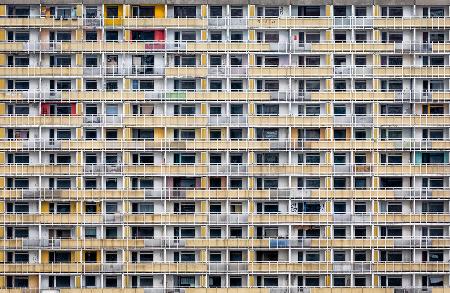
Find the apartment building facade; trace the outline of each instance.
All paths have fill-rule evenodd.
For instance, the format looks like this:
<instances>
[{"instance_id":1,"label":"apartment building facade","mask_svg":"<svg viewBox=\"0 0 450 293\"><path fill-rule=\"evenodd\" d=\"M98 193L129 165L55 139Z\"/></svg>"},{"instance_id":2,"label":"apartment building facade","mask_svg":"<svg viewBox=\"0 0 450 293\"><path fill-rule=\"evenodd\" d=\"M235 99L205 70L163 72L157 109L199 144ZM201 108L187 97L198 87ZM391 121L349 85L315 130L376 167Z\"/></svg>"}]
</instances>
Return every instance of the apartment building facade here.
<instances>
[{"instance_id":1,"label":"apartment building facade","mask_svg":"<svg viewBox=\"0 0 450 293\"><path fill-rule=\"evenodd\" d=\"M376 292L413 288L439 292L450 286L449 116L450 86L450 2L441 0L383 0L221 1L60 1L8 0L0 4L0 214L3 220L0 230L0 290L15 292L61 292L107 290L138 292L205 292L229 289L234 292L299 292L339 290L350 287Z\"/></svg>"}]
</instances>

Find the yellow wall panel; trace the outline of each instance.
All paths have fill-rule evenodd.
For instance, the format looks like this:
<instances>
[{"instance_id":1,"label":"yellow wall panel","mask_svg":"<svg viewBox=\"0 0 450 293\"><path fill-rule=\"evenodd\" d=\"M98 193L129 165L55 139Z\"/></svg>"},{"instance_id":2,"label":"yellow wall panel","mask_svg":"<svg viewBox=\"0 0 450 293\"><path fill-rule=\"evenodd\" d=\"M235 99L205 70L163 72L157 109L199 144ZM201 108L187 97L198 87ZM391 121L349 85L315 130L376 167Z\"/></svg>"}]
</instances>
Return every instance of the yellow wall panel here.
<instances>
[{"instance_id":1,"label":"yellow wall panel","mask_svg":"<svg viewBox=\"0 0 450 293\"><path fill-rule=\"evenodd\" d=\"M201 188L207 188L208 186L208 177L201 177Z\"/></svg>"},{"instance_id":2,"label":"yellow wall panel","mask_svg":"<svg viewBox=\"0 0 450 293\"><path fill-rule=\"evenodd\" d=\"M35 275L31 276L29 276L29 288L39 288L39 276Z\"/></svg>"},{"instance_id":3,"label":"yellow wall panel","mask_svg":"<svg viewBox=\"0 0 450 293\"><path fill-rule=\"evenodd\" d=\"M331 16L331 10L332 12L331 5L326 5L325 9L326 11L325 12L326 16Z\"/></svg>"},{"instance_id":4,"label":"yellow wall panel","mask_svg":"<svg viewBox=\"0 0 450 293\"><path fill-rule=\"evenodd\" d=\"M163 4L159 5L155 5L155 18L165 18L165 5L161 5Z\"/></svg>"},{"instance_id":5,"label":"yellow wall panel","mask_svg":"<svg viewBox=\"0 0 450 293\"><path fill-rule=\"evenodd\" d=\"M256 39L255 36L255 30L249 30L249 41L254 41Z\"/></svg>"},{"instance_id":6,"label":"yellow wall panel","mask_svg":"<svg viewBox=\"0 0 450 293\"><path fill-rule=\"evenodd\" d=\"M201 201L201 212L203 213L207 213L208 211L208 205L207 201Z\"/></svg>"},{"instance_id":7,"label":"yellow wall panel","mask_svg":"<svg viewBox=\"0 0 450 293\"><path fill-rule=\"evenodd\" d=\"M49 263L49 252L47 251L43 251L45 250L41 251L41 262L44 263Z\"/></svg>"},{"instance_id":8,"label":"yellow wall panel","mask_svg":"<svg viewBox=\"0 0 450 293\"><path fill-rule=\"evenodd\" d=\"M201 226L201 237L203 238L207 237L207 227L205 226Z\"/></svg>"},{"instance_id":9,"label":"yellow wall panel","mask_svg":"<svg viewBox=\"0 0 450 293\"><path fill-rule=\"evenodd\" d=\"M154 128L154 133L155 139L163 139L165 138L164 129L165 128Z\"/></svg>"},{"instance_id":10,"label":"yellow wall panel","mask_svg":"<svg viewBox=\"0 0 450 293\"><path fill-rule=\"evenodd\" d=\"M202 54L201 57L201 65L206 66L207 64L207 56L206 54Z\"/></svg>"},{"instance_id":11,"label":"yellow wall panel","mask_svg":"<svg viewBox=\"0 0 450 293\"><path fill-rule=\"evenodd\" d=\"M207 17L207 5L202 4L201 7L201 16L203 17Z\"/></svg>"},{"instance_id":12,"label":"yellow wall panel","mask_svg":"<svg viewBox=\"0 0 450 293\"><path fill-rule=\"evenodd\" d=\"M82 17L83 15L83 6L81 4L77 4L76 7L76 16L78 17Z\"/></svg>"},{"instance_id":13,"label":"yellow wall panel","mask_svg":"<svg viewBox=\"0 0 450 293\"><path fill-rule=\"evenodd\" d=\"M254 17L256 15L255 12L255 5L249 5L249 15L250 17Z\"/></svg>"},{"instance_id":14,"label":"yellow wall panel","mask_svg":"<svg viewBox=\"0 0 450 293\"><path fill-rule=\"evenodd\" d=\"M201 152L201 158L200 163L203 164L207 164L208 162L208 152Z\"/></svg>"},{"instance_id":15,"label":"yellow wall panel","mask_svg":"<svg viewBox=\"0 0 450 293\"><path fill-rule=\"evenodd\" d=\"M41 202L41 212L44 213L49 213L49 202Z\"/></svg>"}]
</instances>

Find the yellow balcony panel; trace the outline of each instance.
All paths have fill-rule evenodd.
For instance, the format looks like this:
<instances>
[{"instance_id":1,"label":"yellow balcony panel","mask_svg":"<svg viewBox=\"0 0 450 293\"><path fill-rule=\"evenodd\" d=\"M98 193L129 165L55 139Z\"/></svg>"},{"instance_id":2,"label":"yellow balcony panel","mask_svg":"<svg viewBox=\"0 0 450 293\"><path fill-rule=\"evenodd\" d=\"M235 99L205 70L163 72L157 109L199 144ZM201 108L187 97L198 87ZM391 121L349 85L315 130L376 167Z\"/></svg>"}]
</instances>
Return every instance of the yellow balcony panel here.
<instances>
[{"instance_id":1,"label":"yellow balcony panel","mask_svg":"<svg viewBox=\"0 0 450 293\"><path fill-rule=\"evenodd\" d=\"M124 117L123 121L126 126L144 126L148 127L159 126L174 126L179 127L208 126L208 117L204 116L203 117L193 116L161 116L143 115L138 116L132 116Z\"/></svg>"},{"instance_id":2,"label":"yellow balcony panel","mask_svg":"<svg viewBox=\"0 0 450 293\"><path fill-rule=\"evenodd\" d=\"M431 92L431 99L437 101L449 101L450 99L450 92Z\"/></svg>"},{"instance_id":3,"label":"yellow balcony panel","mask_svg":"<svg viewBox=\"0 0 450 293\"><path fill-rule=\"evenodd\" d=\"M60 28L68 27L66 28L73 27L78 27L82 25L82 19L67 19L45 18L34 17L28 18L6 18L2 17L0 20L0 27L62 27Z\"/></svg>"},{"instance_id":4,"label":"yellow balcony panel","mask_svg":"<svg viewBox=\"0 0 450 293\"><path fill-rule=\"evenodd\" d=\"M320 263L314 262L316 263L250 263L248 266L249 271L264 273L292 272L324 272L332 270L332 264Z\"/></svg>"},{"instance_id":5,"label":"yellow balcony panel","mask_svg":"<svg viewBox=\"0 0 450 293\"><path fill-rule=\"evenodd\" d=\"M1 52L20 51L25 50L25 44L27 43L21 42L7 42L9 43L0 42L0 52Z\"/></svg>"},{"instance_id":6,"label":"yellow balcony panel","mask_svg":"<svg viewBox=\"0 0 450 293\"><path fill-rule=\"evenodd\" d=\"M61 293L107 293L105 292L112 293L143 293L146 291L142 288L109 288L105 289L99 288L95 289L91 288L73 288L75 289L69 288L61 288L57 290Z\"/></svg>"},{"instance_id":7,"label":"yellow balcony panel","mask_svg":"<svg viewBox=\"0 0 450 293\"><path fill-rule=\"evenodd\" d=\"M450 18L417 18L374 18L373 23L374 27L379 28L396 28L400 29L411 28L432 28L436 29L441 28L446 28L450 27Z\"/></svg>"},{"instance_id":8,"label":"yellow balcony panel","mask_svg":"<svg viewBox=\"0 0 450 293\"><path fill-rule=\"evenodd\" d=\"M373 216L374 222L379 223L383 223L387 222L392 223L421 223L425 222L434 223L445 222L450 220L450 215L446 214L445 215L439 214L410 214L406 215L402 214L377 214Z\"/></svg>"},{"instance_id":9,"label":"yellow balcony panel","mask_svg":"<svg viewBox=\"0 0 450 293\"><path fill-rule=\"evenodd\" d=\"M35 264L31 263L25 264L8 264L4 266L5 272L12 273L80 273L84 271L89 272L98 272L102 270L102 264L88 263L84 264L78 263L39 263Z\"/></svg>"},{"instance_id":10,"label":"yellow balcony panel","mask_svg":"<svg viewBox=\"0 0 450 293\"><path fill-rule=\"evenodd\" d=\"M0 149L5 149L22 150L23 148L23 142L17 141L0 141Z\"/></svg>"},{"instance_id":11,"label":"yellow balcony panel","mask_svg":"<svg viewBox=\"0 0 450 293\"><path fill-rule=\"evenodd\" d=\"M144 198L144 191L132 190L48 190L42 191L36 190L35 193L38 194L40 193L45 194L45 197L50 198L54 197L59 199L70 200L99 200L107 198L118 199L128 198L139 199ZM29 191L11 190L3 191L4 198L23 198L25 193L29 194L31 192Z\"/></svg>"},{"instance_id":12,"label":"yellow balcony panel","mask_svg":"<svg viewBox=\"0 0 450 293\"><path fill-rule=\"evenodd\" d=\"M330 116L313 116L309 117L305 116L304 117L298 116L249 116L248 120L249 126L284 126L288 125L293 126L331 126L333 123L333 118Z\"/></svg>"},{"instance_id":13,"label":"yellow balcony panel","mask_svg":"<svg viewBox=\"0 0 450 293\"><path fill-rule=\"evenodd\" d=\"M143 165L139 166L124 166L124 173L137 174L170 174L177 175L182 174L186 175L199 174L207 174L208 170L208 166L190 165Z\"/></svg>"},{"instance_id":14,"label":"yellow balcony panel","mask_svg":"<svg viewBox=\"0 0 450 293\"><path fill-rule=\"evenodd\" d=\"M344 291L350 293L394 293L394 289L392 288L355 288L343 287L341 288L311 288L310 291L312 293L341 293ZM433 292L436 293L438 292Z\"/></svg>"},{"instance_id":15,"label":"yellow balcony panel","mask_svg":"<svg viewBox=\"0 0 450 293\"><path fill-rule=\"evenodd\" d=\"M73 239L61 239L61 249L104 249L113 248L117 249L118 248L145 248L145 241L141 239L142 240L132 239L85 239L81 240Z\"/></svg>"},{"instance_id":16,"label":"yellow balcony panel","mask_svg":"<svg viewBox=\"0 0 450 293\"><path fill-rule=\"evenodd\" d=\"M373 52L393 52L396 46L392 43L388 44L380 43L335 43L329 42L331 43L311 43L311 51L314 52Z\"/></svg>"},{"instance_id":17,"label":"yellow balcony panel","mask_svg":"<svg viewBox=\"0 0 450 293\"><path fill-rule=\"evenodd\" d=\"M376 189L364 190L345 190L328 189L324 190L311 190L311 198L355 198L359 199L382 198L395 198L395 194L393 190L385 190L381 189L377 190Z\"/></svg>"},{"instance_id":18,"label":"yellow balcony panel","mask_svg":"<svg viewBox=\"0 0 450 293\"><path fill-rule=\"evenodd\" d=\"M379 77L396 77L400 76L405 77L446 77L450 75L450 68L446 67L374 67L373 72L374 76Z\"/></svg>"},{"instance_id":19,"label":"yellow balcony panel","mask_svg":"<svg viewBox=\"0 0 450 293\"><path fill-rule=\"evenodd\" d=\"M300 173L305 174L314 174L319 175L328 174L332 173L332 166L328 165L258 165L256 166L249 166L248 171L251 174L257 175L262 174L266 175L275 174L296 174Z\"/></svg>"},{"instance_id":20,"label":"yellow balcony panel","mask_svg":"<svg viewBox=\"0 0 450 293\"><path fill-rule=\"evenodd\" d=\"M375 175L392 174L400 174L398 175L407 174L415 175L420 174L445 174L450 172L450 166L446 165L408 165L377 165L373 166L373 172Z\"/></svg>"},{"instance_id":21,"label":"yellow balcony panel","mask_svg":"<svg viewBox=\"0 0 450 293\"><path fill-rule=\"evenodd\" d=\"M394 247L394 239L311 239L311 247L316 247L321 248L326 247L347 248L362 247L366 248L377 247L384 247L388 248L390 247Z\"/></svg>"},{"instance_id":22,"label":"yellow balcony panel","mask_svg":"<svg viewBox=\"0 0 450 293\"><path fill-rule=\"evenodd\" d=\"M64 165L0 165L0 173L25 175L27 174L31 175L48 174L55 174L76 175L82 172L82 166Z\"/></svg>"},{"instance_id":23,"label":"yellow balcony panel","mask_svg":"<svg viewBox=\"0 0 450 293\"><path fill-rule=\"evenodd\" d=\"M319 77L332 76L333 72L331 67L250 67L248 70L248 75L251 77L271 77L302 76Z\"/></svg>"},{"instance_id":24,"label":"yellow balcony panel","mask_svg":"<svg viewBox=\"0 0 450 293\"><path fill-rule=\"evenodd\" d=\"M3 221L6 223L18 223L16 222L25 223L34 223L57 224L76 224L85 222L86 223L99 223L103 220L101 215L92 215L70 214L22 214L8 215L3 215Z\"/></svg>"},{"instance_id":25,"label":"yellow balcony panel","mask_svg":"<svg viewBox=\"0 0 450 293\"><path fill-rule=\"evenodd\" d=\"M153 214L149 215L125 215L125 222L132 223L187 223L191 224L202 223L207 223L207 215L201 214Z\"/></svg>"},{"instance_id":26,"label":"yellow balcony panel","mask_svg":"<svg viewBox=\"0 0 450 293\"><path fill-rule=\"evenodd\" d=\"M393 101L395 97L395 93L391 92L363 92L365 91L359 92L311 92L311 100L332 101L348 101L352 100L365 101Z\"/></svg>"},{"instance_id":27,"label":"yellow balcony panel","mask_svg":"<svg viewBox=\"0 0 450 293\"><path fill-rule=\"evenodd\" d=\"M446 247L450 246L450 240L448 239L432 239L431 242L432 247L434 247L439 248L437 247L448 248Z\"/></svg>"},{"instance_id":28,"label":"yellow balcony panel","mask_svg":"<svg viewBox=\"0 0 450 293\"><path fill-rule=\"evenodd\" d=\"M269 191L265 190L240 190L190 190L186 191L186 198L194 198L199 199L203 198L208 199L206 198L228 199L241 199L256 198L261 199L270 197Z\"/></svg>"},{"instance_id":29,"label":"yellow balcony panel","mask_svg":"<svg viewBox=\"0 0 450 293\"><path fill-rule=\"evenodd\" d=\"M14 126L21 126L52 125L72 126L76 126L80 127L83 122L83 118L80 116L73 116L67 115L69 116L0 116L0 124L5 126L9 125Z\"/></svg>"},{"instance_id":30,"label":"yellow balcony panel","mask_svg":"<svg viewBox=\"0 0 450 293\"><path fill-rule=\"evenodd\" d=\"M120 101L133 100L131 101L140 100L145 100L145 93L136 91L137 92L131 92L122 91L112 92L90 91L74 91L72 92L61 92L61 99L66 101L102 101L100 100L107 101Z\"/></svg>"},{"instance_id":31,"label":"yellow balcony panel","mask_svg":"<svg viewBox=\"0 0 450 293\"><path fill-rule=\"evenodd\" d=\"M392 263L377 263L373 264L373 271L376 272L449 272L450 268L449 264L445 263L404 263L400 262Z\"/></svg>"},{"instance_id":32,"label":"yellow balcony panel","mask_svg":"<svg viewBox=\"0 0 450 293\"><path fill-rule=\"evenodd\" d=\"M126 141L122 140L114 141L102 141L87 140L83 141L61 141L61 149L70 149L74 150L75 149L79 150L88 149L103 149L107 147L112 150L119 150L123 148L128 149L143 149L147 147L147 144L156 144L157 142L132 141ZM161 146L160 142L158 146Z\"/></svg>"},{"instance_id":33,"label":"yellow balcony panel","mask_svg":"<svg viewBox=\"0 0 450 293\"><path fill-rule=\"evenodd\" d=\"M252 223L294 223L298 224L305 223L314 223L327 222L332 220L332 216L328 215L320 214L315 214L293 215L281 214L259 215L255 215L251 214L253 215L249 215L249 222Z\"/></svg>"},{"instance_id":34,"label":"yellow balcony panel","mask_svg":"<svg viewBox=\"0 0 450 293\"><path fill-rule=\"evenodd\" d=\"M14 239L12 240L0 240L0 245L6 249L11 248L9 249L22 248L23 244L23 240L21 239Z\"/></svg>"},{"instance_id":35,"label":"yellow balcony panel","mask_svg":"<svg viewBox=\"0 0 450 293\"><path fill-rule=\"evenodd\" d=\"M214 101L218 100L223 101L236 101L259 100L270 100L271 96L270 93L264 92L186 92L186 100L190 101L197 100L210 100Z\"/></svg>"},{"instance_id":36,"label":"yellow balcony panel","mask_svg":"<svg viewBox=\"0 0 450 293\"><path fill-rule=\"evenodd\" d=\"M129 271L138 272L147 272L152 273L150 272L173 273L205 273L208 269L206 263L161 263L153 262L151 263L137 263L139 264L129 263L127 267Z\"/></svg>"},{"instance_id":37,"label":"yellow balcony panel","mask_svg":"<svg viewBox=\"0 0 450 293\"><path fill-rule=\"evenodd\" d=\"M270 149L271 143L267 141L253 141L249 140L235 141L230 140L224 141L217 140L217 141L213 140L209 141L197 140L192 141L172 142L170 144L172 148L182 145L189 149L206 149L204 150L210 149L225 150L229 149L240 150L250 149L261 150L266 150Z\"/></svg>"},{"instance_id":38,"label":"yellow balcony panel","mask_svg":"<svg viewBox=\"0 0 450 293\"><path fill-rule=\"evenodd\" d=\"M267 288L247 288L244 287L240 288L188 288L184 289L184 293L269 293L271 289ZM445 293L443 292L431 292L434 293Z\"/></svg>"},{"instance_id":39,"label":"yellow balcony panel","mask_svg":"<svg viewBox=\"0 0 450 293\"><path fill-rule=\"evenodd\" d=\"M24 76L22 77L31 76L62 76L66 77L75 76L83 76L83 67L0 67L0 76Z\"/></svg>"},{"instance_id":40,"label":"yellow balcony panel","mask_svg":"<svg viewBox=\"0 0 450 293\"><path fill-rule=\"evenodd\" d=\"M446 190L433 190L432 193L432 197L435 198L450 198L450 193Z\"/></svg>"},{"instance_id":41,"label":"yellow balcony panel","mask_svg":"<svg viewBox=\"0 0 450 293\"><path fill-rule=\"evenodd\" d=\"M253 247L269 248L269 240L259 239L190 239L185 241L185 246L195 248L193 247L200 248L206 247L215 248L236 248L240 247L244 248Z\"/></svg>"},{"instance_id":42,"label":"yellow balcony panel","mask_svg":"<svg viewBox=\"0 0 450 293\"><path fill-rule=\"evenodd\" d=\"M206 77L208 74L208 69L205 67L167 67L165 70L165 74L166 76L170 76L183 77L181 76L190 77Z\"/></svg>"},{"instance_id":43,"label":"yellow balcony panel","mask_svg":"<svg viewBox=\"0 0 450 293\"><path fill-rule=\"evenodd\" d=\"M432 43L432 52L435 53L441 53L450 51L450 43Z\"/></svg>"},{"instance_id":44,"label":"yellow balcony panel","mask_svg":"<svg viewBox=\"0 0 450 293\"><path fill-rule=\"evenodd\" d=\"M271 51L271 47L269 43L231 43L229 42L225 43L219 42L221 43L201 43L193 42L186 44L186 50L190 52L192 51L199 52L197 51L208 52L212 51L215 52L229 52L227 51L242 52L253 51L260 52Z\"/></svg>"},{"instance_id":45,"label":"yellow balcony panel","mask_svg":"<svg viewBox=\"0 0 450 293\"><path fill-rule=\"evenodd\" d=\"M104 25L108 27L113 26L113 27L118 26L122 26L123 24L123 19L121 18L105 18L104 21Z\"/></svg>"},{"instance_id":46,"label":"yellow balcony panel","mask_svg":"<svg viewBox=\"0 0 450 293\"><path fill-rule=\"evenodd\" d=\"M132 198L141 199L145 198L145 192L142 190L58 190L56 192L60 198L69 199L94 199L96 200L109 198L111 199L115 199Z\"/></svg>"},{"instance_id":47,"label":"yellow balcony panel","mask_svg":"<svg viewBox=\"0 0 450 293\"><path fill-rule=\"evenodd\" d=\"M381 141L372 142L374 141L339 141L324 140L320 141L307 141L300 143L305 149L309 148L314 149L350 149L367 150L371 150L376 148L379 149L395 149L397 145L393 142Z\"/></svg>"},{"instance_id":48,"label":"yellow balcony panel","mask_svg":"<svg viewBox=\"0 0 450 293\"><path fill-rule=\"evenodd\" d=\"M56 46L60 46L59 50L66 52L66 51L73 52L73 51L78 52L101 52L105 51L112 52L123 52L134 51L143 52L147 50L149 45L141 42L106 42L97 41L93 42L64 42L60 44L56 44Z\"/></svg>"},{"instance_id":49,"label":"yellow balcony panel","mask_svg":"<svg viewBox=\"0 0 450 293\"><path fill-rule=\"evenodd\" d=\"M150 27L163 28L190 28L188 27L200 28L207 27L207 19L191 18L123 18L123 25L129 29L136 28L140 28L144 27L146 28Z\"/></svg>"},{"instance_id":50,"label":"yellow balcony panel","mask_svg":"<svg viewBox=\"0 0 450 293\"><path fill-rule=\"evenodd\" d=\"M320 18L311 18L304 17L300 18L254 18L248 20L248 28L286 28L319 29L330 28L332 25L332 19L324 17Z\"/></svg>"}]
</instances>

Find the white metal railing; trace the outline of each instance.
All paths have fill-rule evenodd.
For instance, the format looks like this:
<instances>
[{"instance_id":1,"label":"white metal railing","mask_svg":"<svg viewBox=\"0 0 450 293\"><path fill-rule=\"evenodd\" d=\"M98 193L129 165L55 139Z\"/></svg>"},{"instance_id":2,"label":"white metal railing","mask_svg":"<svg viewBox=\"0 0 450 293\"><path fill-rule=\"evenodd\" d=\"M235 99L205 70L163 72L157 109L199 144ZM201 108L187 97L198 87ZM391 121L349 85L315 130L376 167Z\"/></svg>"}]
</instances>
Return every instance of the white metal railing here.
<instances>
[{"instance_id":1,"label":"white metal railing","mask_svg":"<svg viewBox=\"0 0 450 293\"><path fill-rule=\"evenodd\" d=\"M50 101L54 100L75 101L81 100L86 101L101 101L106 102L129 100L138 102L159 101L169 102L198 101L208 100L209 101L239 101L260 100L270 102L292 102L294 101L312 103L316 103L333 100L339 100L347 102L360 102L363 100L368 102L381 100L388 102L413 102L448 101L450 98L450 89L431 91L411 91L377 90L371 89L359 90L345 89L341 91L320 89L300 91L294 90L290 91L282 89L275 91L270 91L262 89L257 91L247 89L237 90L228 90L224 89L219 91L195 89L191 90L177 90L173 89L163 90L108 90L104 89L92 90L78 90L72 89L51 91L33 88L33 89L0 90L1 99L5 100Z\"/></svg>"},{"instance_id":2,"label":"white metal railing","mask_svg":"<svg viewBox=\"0 0 450 293\"><path fill-rule=\"evenodd\" d=\"M393 52L407 54L416 52L429 53L448 53L448 47L449 41L445 41L441 43L398 42L380 41L369 40L365 42L347 41L349 42L336 42L328 40L322 40L316 43L305 43L296 41L288 42L272 42L246 41L238 42L222 41L218 42L210 41L198 40L190 42L186 41L154 41L146 40L142 41L132 40L106 41L101 40L97 41L83 41L71 40L66 42L62 41L47 42L45 41L29 42L11 41L0 41L0 51L13 52L13 51L48 52L58 53L67 52L73 52L96 53L115 51L120 52L139 52L158 51L193 52L198 51L219 52L232 52L236 51L245 52L276 52L285 53L306 52L313 51L318 53L335 52L362 52L366 51L373 52Z\"/></svg>"}]
</instances>

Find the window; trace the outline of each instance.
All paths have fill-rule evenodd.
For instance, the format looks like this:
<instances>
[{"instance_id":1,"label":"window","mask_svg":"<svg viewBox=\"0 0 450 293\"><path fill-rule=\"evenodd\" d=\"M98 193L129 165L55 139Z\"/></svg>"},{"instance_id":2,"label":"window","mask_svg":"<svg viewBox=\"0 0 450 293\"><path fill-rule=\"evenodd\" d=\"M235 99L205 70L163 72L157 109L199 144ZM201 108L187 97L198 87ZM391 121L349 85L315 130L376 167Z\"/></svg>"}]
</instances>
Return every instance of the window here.
<instances>
[{"instance_id":1,"label":"window","mask_svg":"<svg viewBox=\"0 0 450 293\"><path fill-rule=\"evenodd\" d=\"M335 250L333 254L333 260L339 262L346 261L346 256L345 251L343 251Z\"/></svg>"},{"instance_id":2,"label":"window","mask_svg":"<svg viewBox=\"0 0 450 293\"><path fill-rule=\"evenodd\" d=\"M222 260L222 255L220 251L210 251L209 254L209 258L210 262L221 262Z\"/></svg>"},{"instance_id":3,"label":"window","mask_svg":"<svg viewBox=\"0 0 450 293\"><path fill-rule=\"evenodd\" d=\"M29 41L29 32L27 31L8 31L8 41L26 42Z\"/></svg>"},{"instance_id":4,"label":"window","mask_svg":"<svg viewBox=\"0 0 450 293\"><path fill-rule=\"evenodd\" d=\"M242 31L231 31L230 34L230 38L231 42L242 42L244 38L243 33Z\"/></svg>"},{"instance_id":5,"label":"window","mask_svg":"<svg viewBox=\"0 0 450 293\"><path fill-rule=\"evenodd\" d=\"M132 15L133 17L142 18L153 18L155 15L155 7L153 6L148 6L145 5L141 6L132 6Z\"/></svg>"},{"instance_id":6,"label":"window","mask_svg":"<svg viewBox=\"0 0 450 293\"><path fill-rule=\"evenodd\" d=\"M117 6L113 6L109 5L107 6L106 7L106 17L109 18L118 18L119 12L119 7Z\"/></svg>"},{"instance_id":7,"label":"window","mask_svg":"<svg viewBox=\"0 0 450 293\"><path fill-rule=\"evenodd\" d=\"M423 10L423 16L424 18L433 17L431 18L444 17L445 15L445 11L443 7L424 7Z\"/></svg>"},{"instance_id":8,"label":"window","mask_svg":"<svg viewBox=\"0 0 450 293\"><path fill-rule=\"evenodd\" d=\"M97 32L95 31L86 31L85 34L85 40L88 41L97 41Z\"/></svg>"},{"instance_id":9,"label":"window","mask_svg":"<svg viewBox=\"0 0 450 293\"><path fill-rule=\"evenodd\" d=\"M230 8L230 12L231 18L242 18L243 16L243 7L241 6L231 6Z\"/></svg>"},{"instance_id":10,"label":"window","mask_svg":"<svg viewBox=\"0 0 450 293\"><path fill-rule=\"evenodd\" d=\"M334 205L334 213L339 214L345 214L346 212L346 203L344 202L335 202Z\"/></svg>"},{"instance_id":11,"label":"window","mask_svg":"<svg viewBox=\"0 0 450 293\"><path fill-rule=\"evenodd\" d=\"M222 6L210 6L209 15L212 18L221 18L222 16Z\"/></svg>"},{"instance_id":12,"label":"window","mask_svg":"<svg viewBox=\"0 0 450 293\"><path fill-rule=\"evenodd\" d=\"M105 40L108 41L118 41L119 39L119 35L118 31L110 30L106 30L105 33Z\"/></svg>"},{"instance_id":13,"label":"window","mask_svg":"<svg viewBox=\"0 0 450 293\"><path fill-rule=\"evenodd\" d=\"M359 17L363 17L367 16L367 8L363 6L361 7L355 7L355 16Z\"/></svg>"},{"instance_id":14,"label":"window","mask_svg":"<svg viewBox=\"0 0 450 293\"><path fill-rule=\"evenodd\" d=\"M383 7L382 8L382 16L385 17L403 17L403 7L389 6L385 6Z\"/></svg>"},{"instance_id":15,"label":"window","mask_svg":"<svg viewBox=\"0 0 450 293\"><path fill-rule=\"evenodd\" d=\"M321 16L321 11L320 6L298 6L298 16L314 17Z\"/></svg>"},{"instance_id":16,"label":"window","mask_svg":"<svg viewBox=\"0 0 450 293\"><path fill-rule=\"evenodd\" d=\"M194 6L174 6L174 17L177 18L195 18L196 16L196 7Z\"/></svg>"},{"instance_id":17,"label":"window","mask_svg":"<svg viewBox=\"0 0 450 293\"><path fill-rule=\"evenodd\" d=\"M196 56L194 55L177 55L175 56L174 57L174 62L175 66L186 67L192 67L196 66Z\"/></svg>"}]
</instances>

